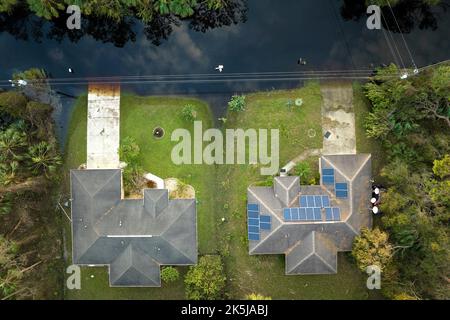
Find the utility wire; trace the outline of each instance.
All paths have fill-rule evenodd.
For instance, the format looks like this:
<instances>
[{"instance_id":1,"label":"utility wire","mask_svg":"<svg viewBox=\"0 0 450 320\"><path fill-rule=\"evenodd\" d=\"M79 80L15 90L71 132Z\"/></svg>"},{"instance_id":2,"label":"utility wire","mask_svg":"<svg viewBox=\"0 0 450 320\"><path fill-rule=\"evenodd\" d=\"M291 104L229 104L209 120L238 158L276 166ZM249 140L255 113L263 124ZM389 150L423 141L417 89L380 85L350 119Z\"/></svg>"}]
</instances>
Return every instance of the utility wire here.
<instances>
[{"instance_id":1,"label":"utility wire","mask_svg":"<svg viewBox=\"0 0 450 320\"><path fill-rule=\"evenodd\" d=\"M406 67L402 58L402 56L398 48L395 40L390 29L389 28L387 21L385 18L385 17L381 10L381 15L385 23L386 27L388 31L388 36L391 39L396 52L397 52L399 58L401 63L401 65L398 65L404 69L406 69Z\"/></svg>"},{"instance_id":2,"label":"utility wire","mask_svg":"<svg viewBox=\"0 0 450 320\"><path fill-rule=\"evenodd\" d=\"M392 15L399 31L403 40L405 47L408 53L413 65L416 70L417 66L414 60L413 56L405 39L402 31L399 25L398 21L395 16L395 14L389 0L387 0L388 5L390 9Z\"/></svg>"}]
</instances>

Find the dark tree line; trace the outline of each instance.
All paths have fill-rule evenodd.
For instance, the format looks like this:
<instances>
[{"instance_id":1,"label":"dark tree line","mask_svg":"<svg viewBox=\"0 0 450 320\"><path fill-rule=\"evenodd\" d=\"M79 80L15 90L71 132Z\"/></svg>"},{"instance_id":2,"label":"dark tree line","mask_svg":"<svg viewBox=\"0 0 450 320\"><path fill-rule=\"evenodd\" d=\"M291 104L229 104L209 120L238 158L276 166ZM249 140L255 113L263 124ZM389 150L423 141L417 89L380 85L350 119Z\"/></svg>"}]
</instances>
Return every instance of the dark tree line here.
<instances>
[{"instance_id":1,"label":"dark tree line","mask_svg":"<svg viewBox=\"0 0 450 320\"><path fill-rule=\"evenodd\" d=\"M153 13L151 19L143 19L133 12L127 12L121 13L120 19L105 15L97 14L82 15L81 30L69 30L66 25L68 15L61 9L59 14L47 19L39 17L25 5L20 5L9 11L0 12L0 32L6 32L21 40L32 40L39 42L48 39L60 42L67 39L74 43L86 36L92 36L95 40L107 43L111 43L118 47L122 47L128 42L134 42L140 29L143 28L143 33L149 41L158 46L171 35L174 26L179 26L184 21L189 21L189 27L196 31L206 32L207 30L238 23L246 21L247 5L245 0L225 0L221 6L211 6L208 2L200 2L193 8L191 13L184 15L173 13L167 13L163 14Z\"/></svg>"}]
</instances>

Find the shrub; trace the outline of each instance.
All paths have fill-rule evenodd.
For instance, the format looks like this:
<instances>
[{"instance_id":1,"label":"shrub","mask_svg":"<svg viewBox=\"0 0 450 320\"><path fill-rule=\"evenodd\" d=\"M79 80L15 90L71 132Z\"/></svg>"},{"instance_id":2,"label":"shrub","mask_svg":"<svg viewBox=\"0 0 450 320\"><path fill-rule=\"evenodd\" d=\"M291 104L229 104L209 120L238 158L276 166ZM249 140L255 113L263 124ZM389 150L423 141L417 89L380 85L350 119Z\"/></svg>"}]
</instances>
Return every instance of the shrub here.
<instances>
[{"instance_id":1,"label":"shrub","mask_svg":"<svg viewBox=\"0 0 450 320\"><path fill-rule=\"evenodd\" d=\"M179 279L179 274L178 270L173 267L166 267L162 269L161 274L161 278L164 282L168 283L176 281Z\"/></svg>"},{"instance_id":2,"label":"shrub","mask_svg":"<svg viewBox=\"0 0 450 320\"><path fill-rule=\"evenodd\" d=\"M26 108L28 100L24 95L16 91L8 91L0 93L0 110L4 111L14 117L19 118L23 118L26 113Z\"/></svg>"},{"instance_id":3,"label":"shrub","mask_svg":"<svg viewBox=\"0 0 450 320\"><path fill-rule=\"evenodd\" d=\"M393 252L393 248L388 239L388 234L376 228L372 230L363 227L360 235L355 238L353 243L352 254L355 259L360 270L365 272L367 267L372 265L376 265L382 270L388 265L392 258Z\"/></svg>"},{"instance_id":4,"label":"shrub","mask_svg":"<svg viewBox=\"0 0 450 320\"><path fill-rule=\"evenodd\" d=\"M191 266L185 278L186 292L187 299L198 300L213 300L221 298L225 287L226 278L224 275L224 271L222 262L220 256L207 255L200 258L197 266Z\"/></svg>"},{"instance_id":5,"label":"shrub","mask_svg":"<svg viewBox=\"0 0 450 320\"><path fill-rule=\"evenodd\" d=\"M246 295L245 300L272 300L272 298L267 296L264 296L260 294L255 293L251 293L251 294Z\"/></svg>"},{"instance_id":6,"label":"shrub","mask_svg":"<svg viewBox=\"0 0 450 320\"><path fill-rule=\"evenodd\" d=\"M306 162L299 162L295 167L295 174L300 177L301 181L308 181L311 175L311 170L310 165Z\"/></svg>"},{"instance_id":7,"label":"shrub","mask_svg":"<svg viewBox=\"0 0 450 320\"><path fill-rule=\"evenodd\" d=\"M131 137L125 137L122 141L119 148L119 155L120 159L130 165L136 164L138 158L140 154L140 148L135 139Z\"/></svg>"},{"instance_id":8,"label":"shrub","mask_svg":"<svg viewBox=\"0 0 450 320\"><path fill-rule=\"evenodd\" d=\"M229 109L232 111L237 112L244 111L246 106L246 96L242 95L233 95L231 99L228 104Z\"/></svg>"},{"instance_id":9,"label":"shrub","mask_svg":"<svg viewBox=\"0 0 450 320\"><path fill-rule=\"evenodd\" d=\"M193 105L187 104L189 105L184 106L181 112L181 116L184 120L189 121L193 121L196 119L197 115L197 114Z\"/></svg>"}]
</instances>

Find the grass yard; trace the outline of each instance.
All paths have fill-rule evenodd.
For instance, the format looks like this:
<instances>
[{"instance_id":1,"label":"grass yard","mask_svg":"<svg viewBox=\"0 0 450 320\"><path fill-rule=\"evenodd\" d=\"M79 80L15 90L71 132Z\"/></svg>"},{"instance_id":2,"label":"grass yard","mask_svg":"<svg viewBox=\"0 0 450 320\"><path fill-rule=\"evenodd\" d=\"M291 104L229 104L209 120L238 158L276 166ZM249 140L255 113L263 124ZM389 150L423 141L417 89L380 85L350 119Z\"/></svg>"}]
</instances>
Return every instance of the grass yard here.
<instances>
[{"instance_id":1,"label":"grass yard","mask_svg":"<svg viewBox=\"0 0 450 320\"><path fill-rule=\"evenodd\" d=\"M173 164L171 160L171 151L176 142L171 142L171 134L174 129L185 128L192 132L193 124L182 119L180 115L181 109L187 104L193 105L197 113L197 120L202 120L204 129L210 128L212 124L212 118L208 105L198 100L187 98L140 97L128 94L121 94L121 138L129 136L135 138L141 149L141 157L140 162L144 169L163 178L175 177L195 188L196 192L198 215L199 254L215 253L217 242L214 231L217 224L217 220L214 209L215 167L205 165L188 165L178 166ZM184 291L183 276L176 282L169 285L163 284L163 288L109 288L107 268L82 268L82 290L75 290L67 292L66 297L72 299L184 299ZM86 161L86 141L87 97L83 96L78 101L73 113L67 141L65 162L67 175L69 169L77 167ZM152 132L157 125L165 130L165 136L161 139L153 139ZM188 268L178 268L181 274L185 273ZM66 229L66 234L70 236L70 225ZM68 239L69 249L70 252L70 239Z\"/></svg>"},{"instance_id":2,"label":"grass yard","mask_svg":"<svg viewBox=\"0 0 450 320\"><path fill-rule=\"evenodd\" d=\"M267 177L261 176L258 166L241 165L239 166L220 166L219 171L221 194L226 195L218 202L221 215L227 219L220 228L221 244L220 252L224 256L228 278L227 294L229 298L242 299L248 294L257 293L277 299L366 299L370 297L365 285L365 278L349 260L346 254L339 254L338 275L296 276L284 276L284 255L264 255L248 256L248 249L246 215L246 188L251 184L267 181ZM307 149L322 148L321 121L321 108L322 100L319 83L311 83L300 89L254 94L247 96L247 107L245 112L230 114L226 128L280 128L280 167ZM290 111L286 102L297 98L302 98L304 102L302 107L294 107ZM310 128L318 132L314 138L310 138L307 133Z\"/></svg>"},{"instance_id":3,"label":"grass yard","mask_svg":"<svg viewBox=\"0 0 450 320\"><path fill-rule=\"evenodd\" d=\"M176 166L171 162L170 153L175 143L170 141L171 132L177 128L193 129L193 124L182 119L179 115L182 107L188 103L195 106L198 120L203 120L203 129L212 127L212 116L206 103L194 99L153 97L140 97L124 94L121 99L121 137L131 136L136 139L141 149L141 163L144 169L164 178L175 177L194 186L197 192L199 245L200 254L217 253L222 255L227 276L226 298L243 299L247 294L258 293L277 299L366 299L373 296L365 287L365 278L351 262L347 254L339 254L338 275L298 276L284 276L284 255L249 256L246 219L246 189L251 184L269 184L272 177L261 176L259 165L223 165L219 166L193 165ZM319 83L309 83L304 88L251 94L246 97L247 104L245 112L230 113L223 129L280 129L280 168L307 149L320 149L322 145L321 116L322 97ZM82 290L68 291L65 296L70 299L184 299L184 285L182 279L188 268L180 268L180 280L160 288L109 288L107 268L82 268ZM84 162L86 158L86 96L79 99L73 115L68 137L66 164L66 172ZM163 127L167 133L163 139L157 140L152 137L152 129L157 126ZM305 160L317 171L317 158L311 157ZM292 102L301 97L305 103L299 108ZM70 236L70 229L67 225L66 234ZM361 119L357 117L359 131ZM308 132L316 132L311 138ZM360 151L371 151L369 147Z\"/></svg>"}]
</instances>

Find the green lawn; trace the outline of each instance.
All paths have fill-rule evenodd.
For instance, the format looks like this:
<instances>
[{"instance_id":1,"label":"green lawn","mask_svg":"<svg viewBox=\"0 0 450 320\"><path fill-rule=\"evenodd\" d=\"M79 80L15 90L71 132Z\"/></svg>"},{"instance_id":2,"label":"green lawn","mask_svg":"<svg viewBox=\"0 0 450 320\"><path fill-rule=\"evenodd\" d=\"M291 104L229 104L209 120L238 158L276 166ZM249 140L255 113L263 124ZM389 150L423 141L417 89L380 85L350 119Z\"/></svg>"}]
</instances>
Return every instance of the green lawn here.
<instances>
[{"instance_id":1,"label":"green lawn","mask_svg":"<svg viewBox=\"0 0 450 320\"><path fill-rule=\"evenodd\" d=\"M255 292L277 299L365 299L371 297L365 286L365 278L350 261L346 254L339 254L338 275L308 276L284 276L284 255L249 256L246 227L246 190L249 184L267 182L268 178L260 175L260 167L256 165L227 165L217 166L195 165L175 166L170 159L170 152L174 144L170 140L170 134L174 129L183 127L192 131L193 124L182 120L179 115L182 107L188 103L195 105L199 120L203 120L204 129L212 126L212 116L206 103L193 99L153 97L140 97L123 94L121 104L121 137L134 136L141 148L141 163L145 169L164 178L175 177L194 186L197 192L198 203L198 225L200 254L220 252L224 260L227 277L226 298L243 299L246 294ZM246 112L230 113L224 128L280 129L280 168L307 149L322 147L321 121L321 108L322 100L319 83L311 83L303 88L292 90L266 92L248 95ZM182 279L170 285L163 284L163 288L110 288L108 283L107 268L82 268L82 290L67 292L66 297L70 299L184 299L184 288ZM73 115L68 137L66 168L75 168L86 159L86 95L79 100ZM166 131L166 136L161 140L155 140L151 133L155 126L162 126ZM305 103L300 107L288 107L288 101L292 101L301 97ZM312 130L317 134L310 139L307 132ZM183 275L187 268L179 268ZM310 163L315 159L306 159Z\"/></svg>"},{"instance_id":2,"label":"green lawn","mask_svg":"<svg viewBox=\"0 0 450 320\"><path fill-rule=\"evenodd\" d=\"M284 276L284 255L265 255L248 256L248 250L246 216L246 190L248 185L267 180L267 177L261 176L257 166L239 165L241 166L223 166L219 167L220 186L223 196L218 203L221 214L227 219L219 229L221 237L221 253L225 258L228 281L227 293L229 298L243 299L249 293L257 293L277 299L366 299L370 296L365 285L365 278L350 262L345 254L339 254L338 275L296 276ZM230 113L226 128L280 128L280 167L307 149L322 148L321 121L321 108L322 100L319 83L310 83L302 89L254 94L247 96L247 111L238 114ZM287 101L301 97L304 101L302 108L294 107L291 111L287 105ZM307 133L310 128L316 131L316 137L310 139Z\"/></svg>"},{"instance_id":3,"label":"green lawn","mask_svg":"<svg viewBox=\"0 0 450 320\"><path fill-rule=\"evenodd\" d=\"M210 128L212 124L212 118L208 105L198 100L186 98L140 97L122 93L121 100L121 138L129 136L135 138L141 149L141 157L140 162L144 169L163 178L175 177L195 188L198 202L198 228L199 254L215 253L217 244L215 228L217 224L217 220L214 209L214 200L215 170L213 166L199 165L188 165L178 166L173 164L171 160L171 151L176 142L171 142L171 134L174 129L183 128L190 130L192 135L193 124L182 119L180 115L181 109L187 104L192 104L197 112L197 120L202 120L204 129ZM163 288L109 288L108 281L107 268L82 268L82 291L68 291L67 298L99 299L184 299L184 287L182 279L171 285L163 284ZM66 150L65 164L67 173L70 168L76 168L86 161L86 135L87 99L85 95L78 100L71 119ZM165 130L165 136L161 139L153 139L152 132L157 125ZM178 268L183 274L187 268ZM70 235L70 228L66 228L66 233Z\"/></svg>"}]
</instances>

